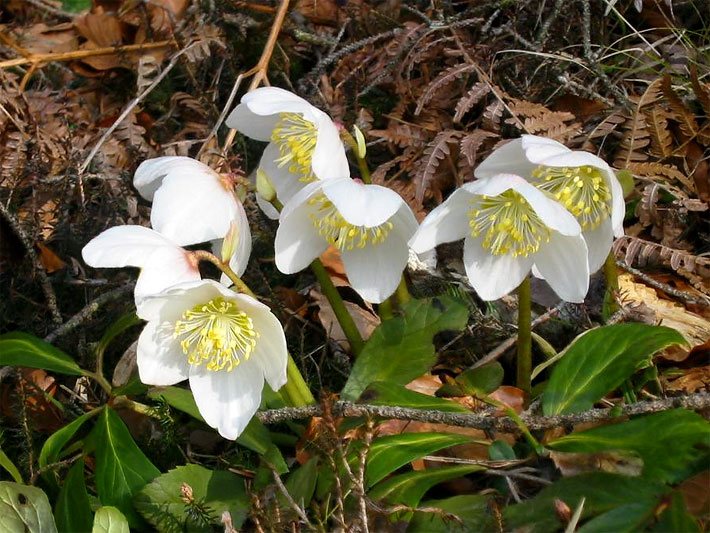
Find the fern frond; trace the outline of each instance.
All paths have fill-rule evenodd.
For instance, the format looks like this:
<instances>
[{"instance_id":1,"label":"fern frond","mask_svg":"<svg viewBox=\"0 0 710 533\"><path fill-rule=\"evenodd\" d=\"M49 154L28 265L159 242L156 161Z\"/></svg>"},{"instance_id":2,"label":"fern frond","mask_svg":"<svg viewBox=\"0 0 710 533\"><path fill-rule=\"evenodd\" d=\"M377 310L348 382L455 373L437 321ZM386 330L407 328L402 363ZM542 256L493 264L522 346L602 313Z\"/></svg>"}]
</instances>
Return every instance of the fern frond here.
<instances>
[{"instance_id":1,"label":"fern frond","mask_svg":"<svg viewBox=\"0 0 710 533\"><path fill-rule=\"evenodd\" d=\"M443 159L450 155L451 148L450 144L458 140L463 134L463 132L454 130L445 130L438 133L434 139L430 142L425 150L416 174L415 179L417 184L416 199L419 203L423 202L425 192L429 186L440 163Z\"/></svg>"}]
</instances>

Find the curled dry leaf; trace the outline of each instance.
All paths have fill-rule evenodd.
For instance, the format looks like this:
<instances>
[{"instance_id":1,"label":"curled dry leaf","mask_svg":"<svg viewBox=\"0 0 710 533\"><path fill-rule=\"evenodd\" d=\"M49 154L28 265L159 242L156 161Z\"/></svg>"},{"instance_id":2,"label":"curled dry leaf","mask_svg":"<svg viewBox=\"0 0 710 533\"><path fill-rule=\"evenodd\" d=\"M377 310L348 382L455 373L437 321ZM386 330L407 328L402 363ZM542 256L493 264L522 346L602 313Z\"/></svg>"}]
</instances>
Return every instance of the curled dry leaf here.
<instances>
[{"instance_id":1,"label":"curled dry leaf","mask_svg":"<svg viewBox=\"0 0 710 533\"><path fill-rule=\"evenodd\" d=\"M309 297L313 299L315 304L319 308L318 315L319 320L325 330L328 337L342 346L347 350L349 349L349 344L343 331L327 298L317 290L314 289L309 292ZM379 317L372 311L351 302L345 301L344 303L346 308L353 319L362 337L366 340L371 335L375 328L379 325L380 321Z\"/></svg>"}]
</instances>

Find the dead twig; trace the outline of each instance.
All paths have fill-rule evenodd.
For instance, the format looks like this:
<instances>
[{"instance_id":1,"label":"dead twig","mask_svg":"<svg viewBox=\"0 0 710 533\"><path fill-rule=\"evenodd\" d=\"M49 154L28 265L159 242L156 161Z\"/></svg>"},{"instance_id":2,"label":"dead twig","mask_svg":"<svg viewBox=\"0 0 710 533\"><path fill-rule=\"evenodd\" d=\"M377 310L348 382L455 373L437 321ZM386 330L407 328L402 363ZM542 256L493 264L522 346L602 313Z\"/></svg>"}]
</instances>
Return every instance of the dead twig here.
<instances>
[{"instance_id":1,"label":"dead twig","mask_svg":"<svg viewBox=\"0 0 710 533\"><path fill-rule=\"evenodd\" d=\"M490 412L482 414L476 413L459 413L388 406L361 404L338 400L332 407L332 416L345 417L377 416L383 418L445 424L460 427L466 427L515 433L520 430L513 420L505 416L492 416ZM710 408L710 393L703 392L690 395L646 401L609 408L596 408L580 413L555 416L541 416L526 412L520 417L530 430L544 430L552 428L569 426L582 423L616 419L620 417L659 412L677 408L683 408L693 410L701 410ZM319 405L311 405L306 407L273 409L256 413L261 423L270 424L324 415L324 408Z\"/></svg>"},{"instance_id":2,"label":"dead twig","mask_svg":"<svg viewBox=\"0 0 710 533\"><path fill-rule=\"evenodd\" d=\"M636 277L642 280L645 284L668 294L689 304L704 305L708 305L708 299L699 299L683 291L676 289L669 285L656 280L637 269L630 266L625 262L620 260L616 260L616 265Z\"/></svg>"}]
</instances>

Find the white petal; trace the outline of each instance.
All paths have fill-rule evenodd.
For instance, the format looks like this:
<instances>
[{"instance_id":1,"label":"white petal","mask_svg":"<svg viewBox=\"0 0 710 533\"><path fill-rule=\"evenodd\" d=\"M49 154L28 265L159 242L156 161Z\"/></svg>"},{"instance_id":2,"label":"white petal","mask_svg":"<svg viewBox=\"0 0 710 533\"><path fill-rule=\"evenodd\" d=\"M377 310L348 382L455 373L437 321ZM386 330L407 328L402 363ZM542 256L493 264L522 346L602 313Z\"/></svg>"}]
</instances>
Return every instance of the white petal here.
<instances>
[{"instance_id":1,"label":"white petal","mask_svg":"<svg viewBox=\"0 0 710 533\"><path fill-rule=\"evenodd\" d=\"M517 288L530 271L533 261L533 256L522 257L514 257L510 254L502 255L493 255L481 245L482 238L467 237L464 242L464 264L471 285L482 299L488 301L498 299Z\"/></svg>"},{"instance_id":2,"label":"white petal","mask_svg":"<svg viewBox=\"0 0 710 533\"><path fill-rule=\"evenodd\" d=\"M610 188L612 196L612 208L611 221L614 237L620 237L624 235L624 230L623 223L625 215L625 202L622 187L612 169L608 167L606 172L607 184Z\"/></svg>"},{"instance_id":3,"label":"white petal","mask_svg":"<svg viewBox=\"0 0 710 533\"><path fill-rule=\"evenodd\" d=\"M323 192L338 210L346 221L356 226L375 227L389 220L400 208L404 201L395 191L379 185L367 185L348 178L342 179L332 179L324 181L322 187Z\"/></svg>"},{"instance_id":4,"label":"white petal","mask_svg":"<svg viewBox=\"0 0 710 533\"><path fill-rule=\"evenodd\" d=\"M445 202L438 206L427 215L408 244L416 253L420 254L432 249L439 244L460 240L469 234L469 220L468 213L473 195L465 188L459 188L453 192Z\"/></svg>"},{"instance_id":5,"label":"white petal","mask_svg":"<svg viewBox=\"0 0 710 533\"><path fill-rule=\"evenodd\" d=\"M120 267L129 266L142 267L148 260L151 253L157 248L171 248L183 251L177 245L152 229L136 225L124 225L110 228L93 238L82 250L82 256L87 265L94 267Z\"/></svg>"},{"instance_id":6,"label":"white petal","mask_svg":"<svg viewBox=\"0 0 710 533\"><path fill-rule=\"evenodd\" d=\"M269 115L263 116L253 113L246 104L241 103L230 113L225 122L228 127L236 130L247 136L256 140L266 142L270 141L273 130L279 119L279 115Z\"/></svg>"},{"instance_id":7,"label":"white petal","mask_svg":"<svg viewBox=\"0 0 710 533\"><path fill-rule=\"evenodd\" d=\"M382 244L375 246L369 246L342 251L342 258L346 273L351 286L365 301L379 304L394 293L402 277L402 273L408 262L409 254L406 236L392 232Z\"/></svg>"},{"instance_id":8,"label":"white petal","mask_svg":"<svg viewBox=\"0 0 710 533\"><path fill-rule=\"evenodd\" d=\"M287 363L288 357L286 341L282 325L276 317L266 306L247 296L241 295L239 306L241 310L247 313L252 320L255 329L260 335L250 359L262 369L264 377L271 388L275 391L279 390L287 381Z\"/></svg>"},{"instance_id":9,"label":"white petal","mask_svg":"<svg viewBox=\"0 0 710 533\"><path fill-rule=\"evenodd\" d=\"M532 135L522 135L521 140L522 146L526 159L535 165L546 164L548 158L572 152L571 150L559 142L549 138Z\"/></svg>"},{"instance_id":10,"label":"white petal","mask_svg":"<svg viewBox=\"0 0 710 533\"><path fill-rule=\"evenodd\" d=\"M194 398L200 413L208 425L217 429L222 437L233 440L239 436L256 412L260 404L264 378L260 367L250 359L242 363L230 372L222 371L208 371L203 366L191 367L189 379Z\"/></svg>"},{"instance_id":11,"label":"white petal","mask_svg":"<svg viewBox=\"0 0 710 533\"><path fill-rule=\"evenodd\" d=\"M608 167L607 163L597 156L588 152L580 151L573 151L567 150L566 152L551 156L544 159L541 164L550 167L574 167L591 166L599 169L605 171Z\"/></svg>"},{"instance_id":12,"label":"white petal","mask_svg":"<svg viewBox=\"0 0 710 533\"><path fill-rule=\"evenodd\" d=\"M188 378L190 366L185 355L180 346L179 342L173 339L173 330L168 323L161 323L157 321L150 321L144 328L139 338L137 348L137 364L141 381L146 384L160 386L172 385Z\"/></svg>"},{"instance_id":13,"label":"white petal","mask_svg":"<svg viewBox=\"0 0 710 533\"><path fill-rule=\"evenodd\" d=\"M300 271L306 267L326 250L329 243L319 235L310 218L311 210L307 202L296 203L297 196L285 208L281 216L275 239L275 262L278 269L285 274L290 274ZM294 202L294 209L289 207Z\"/></svg>"},{"instance_id":14,"label":"white petal","mask_svg":"<svg viewBox=\"0 0 710 533\"><path fill-rule=\"evenodd\" d=\"M267 176L271 182L277 195L278 200L284 205L307 185L299 179L303 176L290 172L288 163L280 168L276 161L280 156L279 148L275 143L270 143L263 152L259 167Z\"/></svg>"},{"instance_id":15,"label":"white petal","mask_svg":"<svg viewBox=\"0 0 710 533\"><path fill-rule=\"evenodd\" d=\"M538 165L530 163L526 157L522 144L522 139L515 139L502 146L494 151L475 168L474 175L478 178L488 178L497 174L516 174L525 177L530 176L532 172Z\"/></svg>"},{"instance_id":16,"label":"white petal","mask_svg":"<svg viewBox=\"0 0 710 533\"><path fill-rule=\"evenodd\" d=\"M164 156L143 161L136 170L134 177L134 186L144 199L152 201L155 191L159 188L167 174L176 169L186 173L199 174L209 173L213 172L209 167L198 161L189 157L175 156Z\"/></svg>"},{"instance_id":17,"label":"white petal","mask_svg":"<svg viewBox=\"0 0 710 533\"><path fill-rule=\"evenodd\" d=\"M201 303L204 303L218 296L233 297L237 294L213 280L206 279L192 282L184 282L169 288L159 294L145 298L137 307L137 315L141 318L148 321L157 320L163 322L173 322L179 318L185 310L190 309Z\"/></svg>"},{"instance_id":18,"label":"white petal","mask_svg":"<svg viewBox=\"0 0 710 533\"><path fill-rule=\"evenodd\" d=\"M224 237L229 229L230 222L238 217L237 200L233 192L226 189L216 173L208 178L195 179L196 175L191 176L184 171L173 171L163 181L162 185L155 194L151 217L151 224L154 229L180 245L189 245Z\"/></svg>"},{"instance_id":19,"label":"white petal","mask_svg":"<svg viewBox=\"0 0 710 533\"><path fill-rule=\"evenodd\" d=\"M585 231L582 234L588 249L588 261L590 274L599 270L603 265L611 250L613 239L613 234L610 219L605 219L598 227L593 230Z\"/></svg>"},{"instance_id":20,"label":"white petal","mask_svg":"<svg viewBox=\"0 0 710 533\"><path fill-rule=\"evenodd\" d=\"M320 180L346 177L350 176L349 166L343 144L338 129L329 117L323 113L319 113L317 125L318 129L318 135L312 158L312 167L313 171Z\"/></svg>"},{"instance_id":21,"label":"white petal","mask_svg":"<svg viewBox=\"0 0 710 533\"><path fill-rule=\"evenodd\" d=\"M575 237L565 236L554 232L550 237L550 242L545 244L535 256L535 263L540 273L559 297L568 302L579 303L583 302L589 287L589 268L587 260L587 248L581 236Z\"/></svg>"},{"instance_id":22,"label":"white petal","mask_svg":"<svg viewBox=\"0 0 710 533\"><path fill-rule=\"evenodd\" d=\"M136 306L146 297L157 294L175 285L185 282L197 281L201 279L197 264L190 259L181 248L170 248L166 247L156 249L150 253L147 260L141 270L137 280L134 292Z\"/></svg>"}]
</instances>

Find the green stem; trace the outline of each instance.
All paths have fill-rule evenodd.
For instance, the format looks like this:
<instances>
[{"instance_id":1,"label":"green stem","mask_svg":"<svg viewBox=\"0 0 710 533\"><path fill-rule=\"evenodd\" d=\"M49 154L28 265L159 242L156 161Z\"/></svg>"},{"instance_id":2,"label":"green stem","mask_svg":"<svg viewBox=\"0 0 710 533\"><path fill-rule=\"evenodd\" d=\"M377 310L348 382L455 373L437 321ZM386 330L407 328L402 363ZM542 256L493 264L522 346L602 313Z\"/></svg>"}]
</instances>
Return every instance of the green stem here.
<instances>
[{"instance_id":1,"label":"green stem","mask_svg":"<svg viewBox=\"0 0 710 533\"><path fill-rule=\"evenodd\" d=\"M316 403L316 401L303 377L295 363L291 355L289 354L287 368L287 382L280 390L283 399L289 406L300 407Z\"/></svg>"},{"instance_id":2,"label":"green stem","mask_svg":"<svg viewBox=\"0 0 710 533\"><path fill-rule=\"evenodd\" d=\"M615 259L613 252L610 252L603 266L603 270L606 282L606 286L602 310L602 318L606 321L620 309L615 297L615 295L619 289L618 272Z\"/></svg>"},{"instance_id":3,"label":"green stem","mask_svg":"<svg viewBox=\"0 0 710 533\"><path fill-rule=\"evenodd\" d=\"M358 166L361 176L362 181L366 184L371 184L372 182L370 171L366 161L362 158L357 157Z\"/></svg>"},{"instance_id":4,"label":"green stem","mask_svg":"<svg viewBox=\"0 0 710 533\"><path fill-rule=\"evenodd\" d=\"M311 268L319 283L322 291L328 300L341 327L349 343L354 355L357 357L363 349L364 343L352 317L349 313L337 289L334 285L324 266L319 259L315 259L311 264Z\"/></svg>"},{"instance_id":5,"label":"green stem","mask_svg":"<svg viewBox=\"0 0 710 533\"><path fill-rule=\"evenodd\" d=\"M395 293L388 298L379 305L378 312L382 320L392 318L394 315L394 309L405 304L410 301L411 296L408 290L405 276L403 274Z\"/></svg>"},{"instance_id":6,"label":"green stem","mask_svg":"<svg viewBox=\"0 0 710 533\"><path fill-rule=\"evenodd\" d=\"M90 378L97 382L106 393L110 396L112 392L112 385L103 375L97 368L97 372L93 372L86 370L82 370L82 375ZM97 365L98 368L100 365Z\"/></svg>"},{"instance_id":7,"label":"green stem","mask_svg":"<svg viewBox=\"0 0 710 533\"><path fill-rule=\"evenodd\" d=\"M360 156L358 145L357 141L349 131L342 129L341 132L341 137L350 147L353 154L355 155L360 173L360 177L365 184L372 184L371 174L365 158Z\"/></svg>"},{"instance_id":8,"label":"green stem","mask_svg":"<svg viewBox=\"0 0 710 533\"><path fill-rule=\"evenodd\" d=\"M199 260L204 260L212 263L218 268L232 281L238 292L248 295L256 299L256 295L251 290L229 266L228 262L223 262L216 256L204 250L197 250L190 253Z\"/></svg>"},{"instance_id":9,"label":"green stem","mask_svg":"<svg viewBox=\"0 0 710 533\"><path fill-rule=\"evenodd\" d=\"M522 389L528 396L531 392L532 350L531 327L531 286L529 277L526 277L518 288L518 329L517 352L517 387Z\"/></svg>"},{"instance_id":10,"label":"green stem","mask_svg":"<svg viewBox=\"0 0 710 533\"><path fill-rule=\"evenodd\" d=\"M405 275L403 274L395 293L398 301L399 305L403 305L407 303L411 300L411 296L408 289Z\"/></svg>"}]
</instances>

